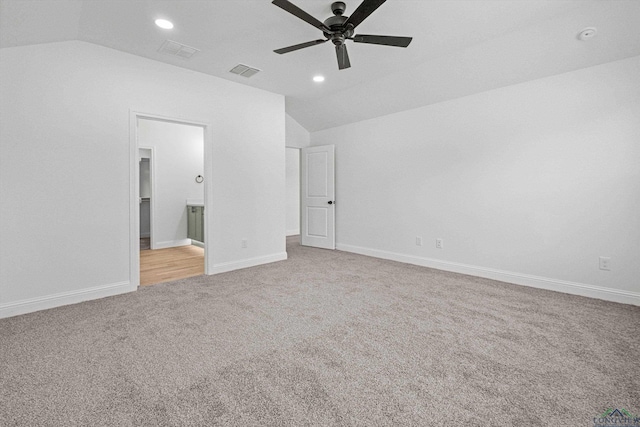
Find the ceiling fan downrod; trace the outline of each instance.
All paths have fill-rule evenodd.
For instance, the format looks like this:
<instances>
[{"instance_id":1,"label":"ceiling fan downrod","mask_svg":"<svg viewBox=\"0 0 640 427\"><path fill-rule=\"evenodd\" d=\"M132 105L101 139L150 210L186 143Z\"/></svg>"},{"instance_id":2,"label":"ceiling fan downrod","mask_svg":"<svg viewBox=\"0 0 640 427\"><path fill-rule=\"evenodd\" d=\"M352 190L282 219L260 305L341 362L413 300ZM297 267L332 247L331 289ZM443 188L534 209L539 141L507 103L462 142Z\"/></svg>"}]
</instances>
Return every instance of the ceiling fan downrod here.
<instances>
[{"instance_id":1,"label":"ceiling fan downrod","mask_svg":"<svg viewBox=\"0 0 640 427\"><path fill-rule=\"evenodd\" d=\"M352 25L344 25L348 21L348 17L343 15L346 9L346 4L343 2L334 2L331 6L334 16L330 17L323 22L326 27L333 31L333 34L331 34L324 32L325 37L333 42L334 45L340 45L344 44L345 40L353 36L354 30Z\"/></svg>"}]
</instances>

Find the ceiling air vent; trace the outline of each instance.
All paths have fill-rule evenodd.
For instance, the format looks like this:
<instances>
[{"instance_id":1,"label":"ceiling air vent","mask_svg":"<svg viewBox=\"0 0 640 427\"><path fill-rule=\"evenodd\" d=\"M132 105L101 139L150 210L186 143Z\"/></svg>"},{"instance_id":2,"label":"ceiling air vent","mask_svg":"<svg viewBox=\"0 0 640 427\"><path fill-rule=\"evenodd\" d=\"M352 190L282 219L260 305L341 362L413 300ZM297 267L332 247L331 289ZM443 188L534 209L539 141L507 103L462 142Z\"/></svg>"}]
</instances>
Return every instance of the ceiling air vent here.
<instances>
[{"instance_id":1,"label":"ceiling air vent","mask_svg":"<svg viewBox=\"0 0 640 427\"><path fill-rule=\"evenodd\" d=\"M231 73L235 74L240 75L247 78L251 77L256 74L261 70L254 68L241 64L239 64L230 70Z\"/></svg>"},{"instance_id":2,"label":"ceiling air vent","mask_svg":"<svg viewBox=\"0 0 640 427\"><path fill-rule=\"evenodd\" d=\"M170 40L166 40L160 48L159 52L168 54L179 57L185 59L189 59L196 53L201 50Z\"/></svg>"}]
</instances>

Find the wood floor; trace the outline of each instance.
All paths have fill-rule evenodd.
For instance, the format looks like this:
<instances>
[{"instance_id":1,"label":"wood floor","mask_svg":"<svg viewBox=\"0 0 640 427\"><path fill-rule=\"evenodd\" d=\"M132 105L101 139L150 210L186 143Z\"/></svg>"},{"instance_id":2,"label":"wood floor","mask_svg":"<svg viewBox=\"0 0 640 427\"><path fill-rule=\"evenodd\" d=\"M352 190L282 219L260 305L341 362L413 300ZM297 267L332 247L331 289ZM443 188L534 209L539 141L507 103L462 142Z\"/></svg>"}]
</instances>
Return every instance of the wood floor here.
<instances>
[{"instance_id":1,"label":"wood floor","mask_svg":"<svg viewBox=\"0 0 640 427\"><path fill-rule=\"evenodd\" d=\"M204 274L204 249L196 246L183 246L179 247L155 250L140 250L140 282L141 286L150 285Z\"/></svg>"}]
</instances>

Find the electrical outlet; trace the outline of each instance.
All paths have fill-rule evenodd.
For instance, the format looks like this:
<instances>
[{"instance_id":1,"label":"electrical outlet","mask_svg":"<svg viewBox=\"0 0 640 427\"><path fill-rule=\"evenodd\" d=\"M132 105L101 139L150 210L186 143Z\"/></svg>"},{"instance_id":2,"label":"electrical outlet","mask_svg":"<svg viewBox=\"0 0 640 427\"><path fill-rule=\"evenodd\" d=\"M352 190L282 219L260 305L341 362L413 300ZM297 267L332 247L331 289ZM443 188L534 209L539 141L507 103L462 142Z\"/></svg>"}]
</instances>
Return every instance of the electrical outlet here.
<instances>
[{"instance_id":1,"label":"electrical outlet","mask_svg":"<svg viewBox=\"0 0 640 427\"><path fill-rule=\"evenodd\" d=\"M417 246L421 246L423 245L422 238L422 237L417 236L416 239L416 244Z\"/></svg>"},{"instance_id":2,"label":"electrical outlet","mask_svg":"<svg viewBox=\"0 0 640 427\"><path fill-rule=\"evenodd\" d=\"M247 248L248 244L248 243L247 239L242 239L241 243L241 247L243 248Z\"/></svg>"},{"instance_id":3,"label":"electrical outlet","mask_svg":"<svg viewBox=\"0 0 640 427\"><path fill-rule=\"evenodd\" d=\"M436 248L441 249L443 249L443 239L439 238L437 238L436 241Z\"/></svg>"},{"instance_id":4,"label":"electrical outlet","mask_svg":"<svg viewBox=\"0 0 640 427\"><path fill-rule=\"evenodd\" d=\"M611 258L609 257L605 257L601 256L600 258L599 256L599 266L600 270L604 270L608 271L611 270Z\"/></svg>"}]
</instances>

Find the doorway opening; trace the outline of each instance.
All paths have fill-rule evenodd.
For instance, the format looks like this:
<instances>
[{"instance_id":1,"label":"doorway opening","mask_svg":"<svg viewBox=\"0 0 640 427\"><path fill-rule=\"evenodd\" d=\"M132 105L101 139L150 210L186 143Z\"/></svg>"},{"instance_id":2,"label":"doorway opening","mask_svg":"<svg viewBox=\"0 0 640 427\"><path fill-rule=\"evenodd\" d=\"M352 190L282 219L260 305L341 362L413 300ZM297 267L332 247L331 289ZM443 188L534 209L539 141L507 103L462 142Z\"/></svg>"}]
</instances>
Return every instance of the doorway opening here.
<instances>
[{"instance_id":1,"label":"doorway opening","mask_svg":"<svg viewBox=\"0 0 640 427\"><path fill-rule=\"evenodd\" d=\"M335 249L335 210L336 206L335 193L335 149L334 145L301 148L286 147L286 241L287 245L297 242L301 245L327 249Z\"/></svg>"},{"instance_id":2,"label":"doorway opening","mask_svg":"<svg viewBox=\"0 0 640 427\"><path fill-rule=\"evenodd\" d=\"M152 148L139 148L139 210L140 232L140 250L147 250L151 249L151 215L152 211L151 207L152 193L151 170Z\"/></svg>"},{"instance_id":3,"label":"doorway opening","mask_svg":"<svg viewBox=\"0 0 640 427\"><path fill-rule=\"evenodd\" d=\"M286 147L286 157L285 161L286 167L286 231L287 241L295 240L296 236L299 241L300 230L300 218L301 214L300 207L300 148Z\"/></svg>"},{"instance_id":4,"label":"doorway opening","mask_svg":"<svg viewBox=\"0 0 640 427\"><path fill-rule=\"evenodd\" d=\"M206 274L208 261L207 254L210 248L208 224L211 215L206 208L211 189L206 177L211 175L211 162L205 162L209 152L210 127L207 123L178 120L154 115L132 112L132 151L135 155L133 166L134 183L131 236L131 282L142 286Z\"/></svg>"}]
</instances>

